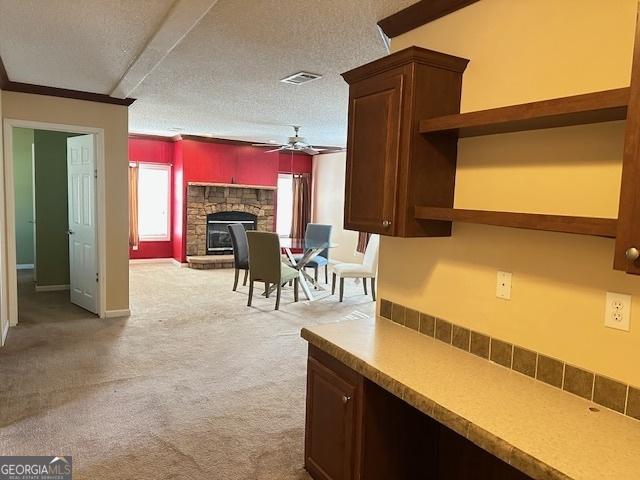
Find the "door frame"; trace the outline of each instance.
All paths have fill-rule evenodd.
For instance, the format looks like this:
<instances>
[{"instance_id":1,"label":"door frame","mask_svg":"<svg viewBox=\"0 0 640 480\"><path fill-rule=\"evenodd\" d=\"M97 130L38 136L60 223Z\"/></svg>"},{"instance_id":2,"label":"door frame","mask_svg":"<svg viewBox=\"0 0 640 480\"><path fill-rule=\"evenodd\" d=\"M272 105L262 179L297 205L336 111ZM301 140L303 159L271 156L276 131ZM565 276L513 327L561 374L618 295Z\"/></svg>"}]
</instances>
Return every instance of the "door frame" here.
<instances>
[{"instance_id":1,"label":"door frame","mask_svg":"<svg viewBox=\"0 0 640 480\"><path fill-rule=\"evenodd\" d=\"M1 309L0 313L8 319L9 326L17 325L18 313L15 226L15 196L13 162L13 136L12 131L14 127L94 135L97 177L96 182L96 234L99 276L98 281L98 310L100 318L106 318L106 229L105 208L106 202L104 129L92 127L22 120L6 118L4 122L4 156L0 166L0 172L4 172L4 184L0 186L0 222L4 214L6 228L0 237L0 247L4 253L3 258L7 260L1 263L1 278L6 284L6 288L0 288L2 294Z\"/></svg>"}]
</instances>

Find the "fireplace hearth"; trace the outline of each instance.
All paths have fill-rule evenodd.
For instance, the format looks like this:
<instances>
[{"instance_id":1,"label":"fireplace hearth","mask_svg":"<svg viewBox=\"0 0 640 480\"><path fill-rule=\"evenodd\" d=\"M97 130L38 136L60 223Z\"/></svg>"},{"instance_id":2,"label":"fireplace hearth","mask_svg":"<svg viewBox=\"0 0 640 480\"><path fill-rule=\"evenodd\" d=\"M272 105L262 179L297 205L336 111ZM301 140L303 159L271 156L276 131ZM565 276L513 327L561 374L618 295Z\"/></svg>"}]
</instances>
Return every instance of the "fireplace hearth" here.
<instances>
[{"instance_id":1,"label":"fireplace hearth","mask_svg":"<svg viewBox=\"0 0 640 480\"><path fill-rule=\"evenodd\" d=\"M256 230L257 226L257 216L247 212L228 211L214 213L207 215L207 226L206 243L207 255L224 255L233 253L233 250L230 233L228 229L228 224L238 223L242 224L245 230Z\"/></svg>"}]
</instances>

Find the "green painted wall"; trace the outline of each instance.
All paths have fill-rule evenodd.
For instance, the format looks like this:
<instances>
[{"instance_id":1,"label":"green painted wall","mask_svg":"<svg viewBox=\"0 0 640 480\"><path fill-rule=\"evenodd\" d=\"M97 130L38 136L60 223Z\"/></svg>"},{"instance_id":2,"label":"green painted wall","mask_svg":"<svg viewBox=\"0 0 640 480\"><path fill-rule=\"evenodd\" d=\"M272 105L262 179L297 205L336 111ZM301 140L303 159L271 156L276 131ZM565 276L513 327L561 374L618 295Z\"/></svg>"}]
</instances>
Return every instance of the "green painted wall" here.
<instances>
[{"instance_id":1,"label":"green painted wall","mask_svg":"<svg viewBox=\"0 0 640 480\"><path fill-rule=\"evenodd\" d=\"M76 134L36 130L34 134L35 156L36 228L36 258L37 282L38 286L53 285L69 285L69 261L67 231L68 227L66 139Z\"/></svg>"},{"instance_id":2,"label":"green painted wall","mask_svg":"<svg viewBox=\"0 0 640 480\"><path fill-rule=\"evenodd\" d=\"M13 128L13 145L15 204L16 242L16 264L34 264L34 259L33 198L33 190L32 147L34 140L34 129Z\"/></svg>"}]
</instances>

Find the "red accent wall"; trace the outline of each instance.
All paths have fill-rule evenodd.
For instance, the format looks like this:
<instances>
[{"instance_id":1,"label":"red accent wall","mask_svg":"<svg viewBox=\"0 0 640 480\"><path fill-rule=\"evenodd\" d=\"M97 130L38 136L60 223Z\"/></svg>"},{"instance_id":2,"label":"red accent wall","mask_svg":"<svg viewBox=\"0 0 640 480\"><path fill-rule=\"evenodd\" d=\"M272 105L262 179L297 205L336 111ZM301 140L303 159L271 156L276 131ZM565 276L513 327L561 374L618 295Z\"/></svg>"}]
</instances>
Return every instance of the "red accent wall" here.
<instances>
[{"instance_id":1,"label":"red accent wall","mask_svg":"<svg viewBox=\"0 0 640 480\"><path fill-rule=\"evenodd\" d=\"M172 240L168 242L141 242L138 251L130 250L130 258L173 258L181 262L186 262L186 216L185 199L188 182L234 183L238 184L276 186L278 173L291 173L292 167L294 173L312 173L312 158L305 154L295 154L278 152L266 153L265 149L242 145L191 140L162 140L153 138L147 139L132 136L129 140L129 160L134 161L168 163L172 163Z\"/></svg>"},{"instance_id":2,"label":"red accent wall","mask_svg":"<svg viewBox=\"0 0 640 480\"><path fill-rule=\"evenodd\" d=\"M241 146L229 144L221 144L186 140L182 142L185 161L185 182L212 182L275 186L277 182L278 166L278 153L265 153L265 149L248 146Z\"/></svg>"},{"instance_id":3,"label":"red accent wall","mask_svg":"<svg viewBox=\"0 0 640 480\"><path fill-rule=\"evenodd\" d=\"M128 143L129 149L129 160L138 162L164 163L168 164L172 163L174 146L174 142L170 140L165 141L154 139L130 138ZM130 249L129 255L131 259L170 258L173 256L172 241L157 241L149 242L141 241L138 250ZM173 219L176 211L172 208L171 214Z\"/></svg>"},{"instance_id":4,"label":"red accent wall","mask_svg":"<svg viewBox=\"0 0 640 480\"><path fill-rule=\"evenodd\" d=\"M297 174L304 173L312 174L312 156L304 154L291 154L291 152L279 152L279 173L293 173Z\"/></svg>"}]
</instances>

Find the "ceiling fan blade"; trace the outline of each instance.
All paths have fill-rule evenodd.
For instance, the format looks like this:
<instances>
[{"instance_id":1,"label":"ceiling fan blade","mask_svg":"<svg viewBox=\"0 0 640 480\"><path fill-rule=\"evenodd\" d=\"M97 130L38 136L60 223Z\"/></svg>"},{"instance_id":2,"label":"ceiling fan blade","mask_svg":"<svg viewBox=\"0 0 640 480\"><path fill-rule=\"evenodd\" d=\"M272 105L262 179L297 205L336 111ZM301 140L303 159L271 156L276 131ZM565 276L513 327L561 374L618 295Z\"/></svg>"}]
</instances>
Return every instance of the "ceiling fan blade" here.
<instances>
[{"instance_id":1,"label":"ceiling fan blade","mask_svg":"<svg viewBox=\"0 0 640 480\"><path fill-rule=\"evenodd\" d=\"M280 151L289 149L286 147L288 146L283 146L278 148L266 151L263 153L270 153Z\"/></svg>"},{"instance_id":2,"label":"ceiling fan blade","mask_svg":"<svg viewBox=\"0 0 640 480\"><path fill-rule=\"evenodd\" d=\"M320 153L320 150L317 150L311 147L304 147L306 148L302 148L301 151L310 155L316 155Z\"/></svg>"},{"instance_id":3,"label":"ceiling fan blade","mask_svg":"<svg viewBox=\"0 0 640 480\"><path fill-rule=\"evenodd\" d=\"M256 143L251 145L254 147L276 147L279 145L276 143Z\"/></svg>"}]
</instances>

